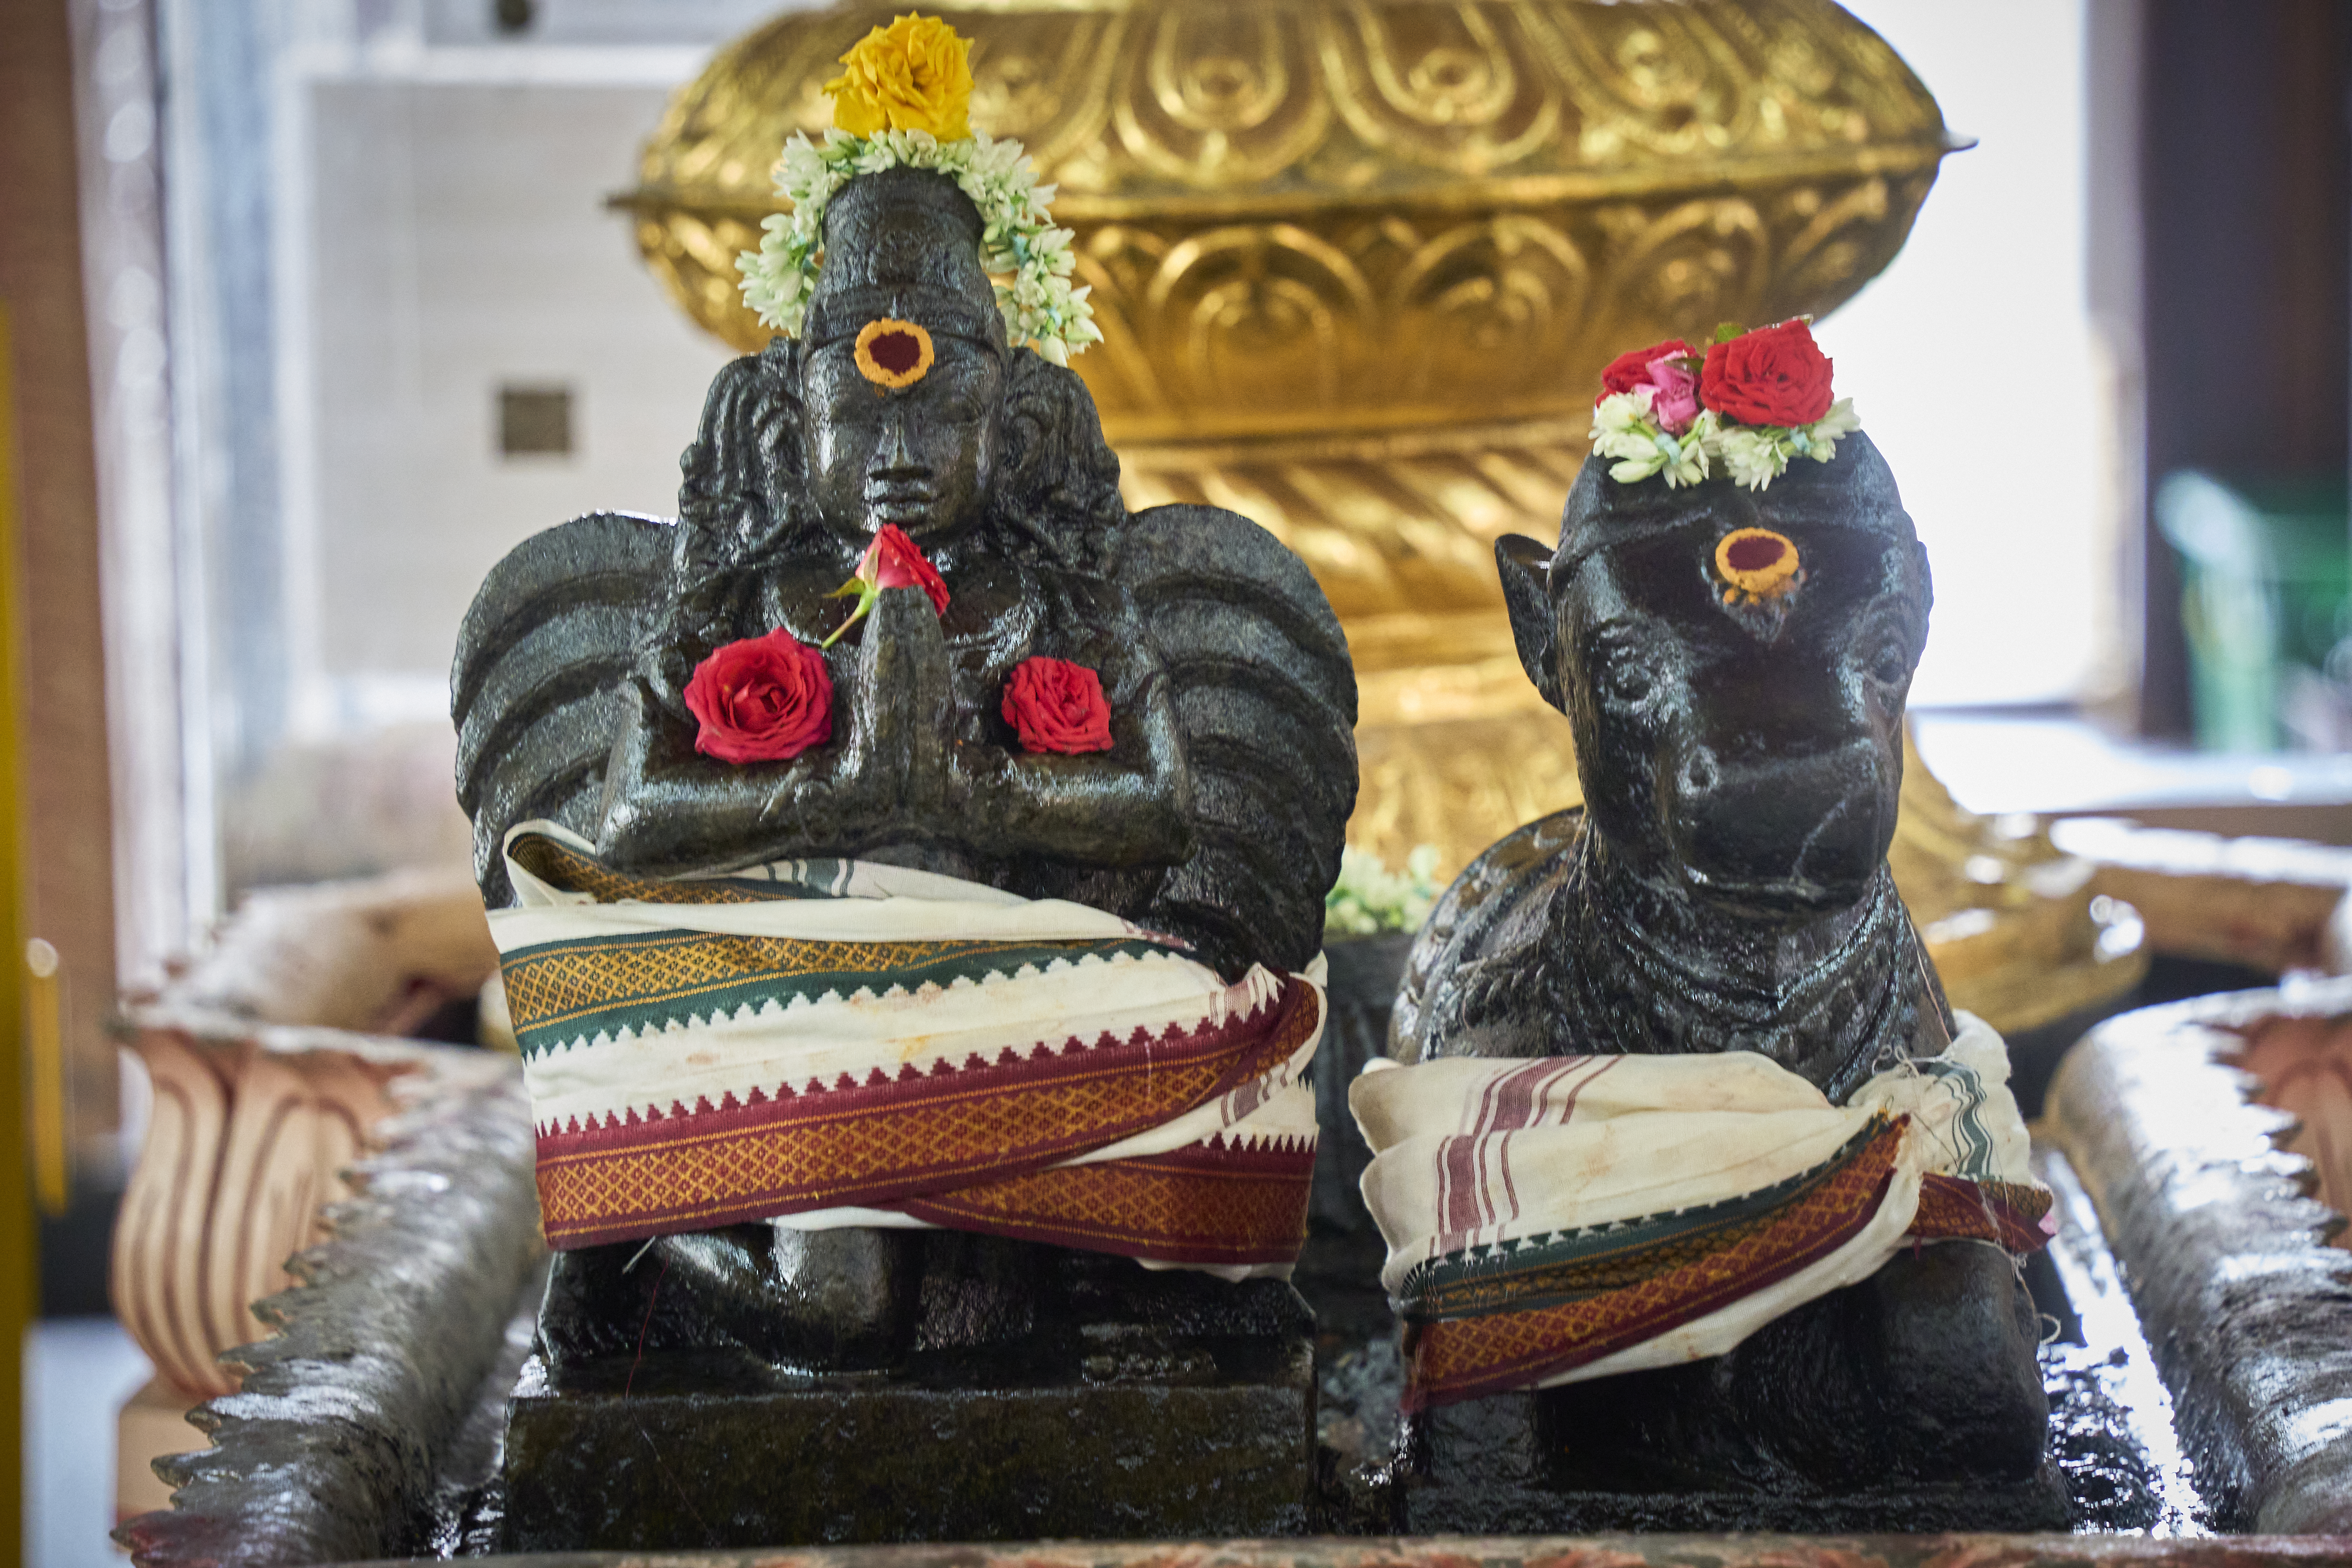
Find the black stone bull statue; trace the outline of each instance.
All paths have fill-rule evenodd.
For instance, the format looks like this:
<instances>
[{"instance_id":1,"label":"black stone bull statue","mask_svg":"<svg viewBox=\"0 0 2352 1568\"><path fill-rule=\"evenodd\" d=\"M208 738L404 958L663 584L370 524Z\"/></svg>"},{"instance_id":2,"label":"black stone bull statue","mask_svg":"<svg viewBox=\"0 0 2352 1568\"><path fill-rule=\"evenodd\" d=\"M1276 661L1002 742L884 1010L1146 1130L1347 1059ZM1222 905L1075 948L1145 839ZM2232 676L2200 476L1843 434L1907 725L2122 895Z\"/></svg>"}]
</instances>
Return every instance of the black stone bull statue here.
<instances>
[{"instance_id":1,"label":"black stone bull statue","mask_svg":"<svg viewBox=\"0 0 2352 1568\"><path fill-rule=\"evenodd\" d=\"M1927 563L1885 461L1865 437L1853 436L1831 463L1800 462L1767 490L1618 483L1590 460L1568 497L1558 551L1510 535L1496 549L1517 644L1529 678L1571 721L1586 805L1526 826L1484 852L1446 892L1414 946L1394 1017L1391 1055L1409 1063L1436 1057L1755 1051L1804 1077L1841 1104L1874 1072L1945 1048L1956 1024L1885 861L1896 824L1906 692L1923 647L1932 594ZM1955 1241L1907 1253L1866 1281L1791 1311L1719 1358L1569 1385L1533 1395L1557 1487L1581 1491L1871 1490L1952 1483L2005 1488L2043 1473L2047 1405L2036 1362L2037 1317L2007 1255L1990 1244Z\"/></svg>"}]
</instances>

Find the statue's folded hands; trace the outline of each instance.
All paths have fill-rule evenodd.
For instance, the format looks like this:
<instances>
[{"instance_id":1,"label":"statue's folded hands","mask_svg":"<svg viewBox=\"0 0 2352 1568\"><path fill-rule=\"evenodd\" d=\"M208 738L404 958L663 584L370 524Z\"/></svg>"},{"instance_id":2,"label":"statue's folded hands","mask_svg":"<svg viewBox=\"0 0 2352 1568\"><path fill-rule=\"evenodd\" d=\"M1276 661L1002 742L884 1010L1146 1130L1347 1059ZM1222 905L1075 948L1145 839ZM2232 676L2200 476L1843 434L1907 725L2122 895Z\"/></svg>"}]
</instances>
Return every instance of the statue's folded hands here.
<instances>
[{"instance_id":1,"label":"statue's folded hands","mask_svg":"<svg viewBox=\"0 0 2352 1568\"><path fill-rule=\"evenodd\" d=\"M629 714L614 744L597 847L607 863L643 871L682 872L814 852L852 856L885 846L922 845L969 868L1000 858L1043 857L1110 868L1180 865L1193 850L1189 783L1164 672L1143 642L1092 637L1071 648L1103 678L1112 715L1110 749L1076 755L1025 752L997 713L1000 658L982 659L976 673L951 658L940 618L919 591L886 589L870 618L831 660L839 722L828 742L787 760L737 765L698 753L680 684L658 692L665 659L635 676ZM727 846L725 860L713 863L711 846Z\"/></svg>"}]
</instances>

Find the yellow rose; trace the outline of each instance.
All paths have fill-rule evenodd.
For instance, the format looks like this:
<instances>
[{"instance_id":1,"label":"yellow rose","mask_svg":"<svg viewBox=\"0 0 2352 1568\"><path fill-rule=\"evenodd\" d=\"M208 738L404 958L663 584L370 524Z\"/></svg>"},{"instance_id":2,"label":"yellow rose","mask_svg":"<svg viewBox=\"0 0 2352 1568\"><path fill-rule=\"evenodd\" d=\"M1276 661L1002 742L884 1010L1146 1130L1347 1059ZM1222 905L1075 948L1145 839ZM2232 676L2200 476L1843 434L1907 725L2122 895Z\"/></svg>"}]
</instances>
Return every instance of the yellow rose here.
<instances>
[{"instance_id":1,"label":"yellow rose","mask_svg":"<svg viewBox=\"0 0 2352 1568\"><path fill-rule=\"evenodd\" d=\"M970 137L968 111L973 83L967 58L970 44L940 19L909 14L875 29L839 59L847 71L824 88L835 101L835 125L855 135L866 136L885 129L925 131L944 142Z\"/></svg>"}]
</instances>

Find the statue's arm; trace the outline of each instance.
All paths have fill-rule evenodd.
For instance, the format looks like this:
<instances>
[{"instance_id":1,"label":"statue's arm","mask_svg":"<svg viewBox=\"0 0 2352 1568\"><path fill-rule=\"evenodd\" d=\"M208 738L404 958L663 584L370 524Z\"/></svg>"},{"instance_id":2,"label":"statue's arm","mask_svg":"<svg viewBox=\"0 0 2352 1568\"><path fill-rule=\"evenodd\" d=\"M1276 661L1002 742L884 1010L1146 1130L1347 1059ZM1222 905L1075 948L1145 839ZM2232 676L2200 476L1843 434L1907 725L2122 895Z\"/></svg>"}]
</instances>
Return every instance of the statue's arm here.
<instances>
[{"instance_id":1,"label":"statue's arm","mask_svg":"<svg viewBox=\"0 0 2352 1568\"><path fill-rule=\"evenodd\" d=\"M732 765L694 752L695 724L659 676L640 668L622 693L622 716L606 772L606 793L597 840L599 857L614 866L656 874L709 868L716 854L730 862L751 863L809 847L808 833L820 826L804 808L823 763L817 751L786 762Z\"/></svg>"},{"instance_id":2,"label":"statue's arm","mask_svg":"<svg viewBox=\"0 0 2352 1568\"><path fill-rule=\"evenodd\" d=\"M1120 649L1097 643L1080 659L1103 677L1111 713L1111 749L1081 754L1035 753L985 744L960 744L949 755L950 799L968 840L998 855L1040 855L1118 868L1179 864L1193 853L1190 784L1167 678L1145 647Z\"/></svg>"},{"instance_id":3,"label":"statue's arm","mask_svg":"<svg viewBox=\"0 0 2352 1568\"><path fill-rule=\"evenodd\" d=\"M824 656L834 687L833 731L828 740L789 760L730 763L696 751L697 726L678 687L688 661L651 649L635 670L609 763L598 853L612 864L656 874L814 854L853 854L907 836L928 816L908 784L918 772L912 760L944 711L947 673L938 632L935 616L919 592L886 592L865 640Z\"/></svg>"}]
</instances>

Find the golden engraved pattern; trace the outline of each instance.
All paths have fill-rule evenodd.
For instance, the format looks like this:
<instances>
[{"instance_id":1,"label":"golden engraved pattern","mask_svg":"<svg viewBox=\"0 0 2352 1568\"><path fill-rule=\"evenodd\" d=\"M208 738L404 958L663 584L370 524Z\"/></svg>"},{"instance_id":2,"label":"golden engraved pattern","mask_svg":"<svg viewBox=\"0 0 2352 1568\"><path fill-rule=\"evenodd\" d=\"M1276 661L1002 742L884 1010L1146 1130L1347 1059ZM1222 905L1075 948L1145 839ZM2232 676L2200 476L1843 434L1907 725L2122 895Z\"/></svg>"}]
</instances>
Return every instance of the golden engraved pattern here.
<instances>
[{"instance_id":1,"label":"golden engraved pattern","mask_svg":"<svg viewBox=\"0 0 2352 1568\"><path fill-rule=\"evenodd\" d=\"M1025 141L1073 229L1107 342L1079 361L1114 441L1570 415L1616 342L1832 308L1885 261L1903 239L1947 143L1935 103L1886 46L1825 0L1615 6L1587 0L1233 0L1045 8L949 0L942 7L974 41L975 121ZM830 121L818 83L841 48L891 8L858 1L777 20L729 47L675 101L645 152L633 207L645 256L684 308L727 342L749 350L767 336L738 301L732 259L774 205L766 173L785 133Z\"/></svg>"},{"instance_id":2,"label":"golden engraved pattern","mask_svg":"<svg viewBox=\"0 0 2352 1568\"><path fill-rule=\"evenodd\" d=\"M933 7L973 39L974 123L1024 142L1080 216L1101 217L1111 202L1139 209L1204 193L1244 197L1272 175L1315 201L1350 192L1381 197L1451 191L1491 174L1527 183L1640 173L1637 184L1699 184L1694 174L1722 175L1724 160L1932 165L1945 141L1935 101L1885 44L1827 0L1688 0L1674 6L1589 0L940 0ZM820 87L842 48L890 14L896 0L856 0L780 17L730 46L678 97L647 147L640 174L647 187L764 201L766 170L785 131L822 131L832 116Z\"/></svg>"},{"instance_id":3,"label":"golden engraved pattern","mask_svg":"<svg viewBox=\"0 0 2352 1568\"><path fill-rule=\"evenodd\" d=\"M1493 556L1495 541L1507 532L1555 535L1560 503L1585 455L1582 426L1536 422L1507 426L1469 426L1370 438L1129 447L1121 451L1124 496L1132 508L1176 502L1213 504L1239 511L1265 527L1309 564L1345 626L1359 675L1407 666L1466 660L1510 650Z\"/></svg>"},{"instance_id":4,"label":"golden engraved pattern","mask_svg":"<svg viewBox=\"0 0 2352 1568\"><path fill-rule=\"evenodd\" d=\"M1765 321L1831 310L1893 257L1927 193L1932 173L1899 180L1874 174L1800 182L1751 195L1549 204L1465 213L1324 212L1207 225L1180 215L1105 223L1074 221L1078 279L1090 287L1105 342L1077 361L1114 443L1244 437L1337 429L1412 428L1475 420L1574 419L1587 407L1601 368L1622 343L1702 332L1720 320ZM639 206L639 247L672 297L701 323L747 353L769 335L740 304L734 255L758 244L758 212Z\"/></svg>"},{"instance_id":5,"label":"golden engraved pattern","mask_svg":"<svg viewBox=\"0 0 2352 1568\"><path fill-rule=\"evenodd\" d=\"M1586 447L1589 399L1601 364L1625 344L1832 309L1887 264L1906 238L1948 144L1935 100L1885 43L1827 0L935 0L974 43L975 122L1024 141L1058 195L1107 341L1076 361L1122 458L1129 504L1206 500L1252 516L1307 560L1343 622L1364 689L1360 805L1349 839L1396 863L1417 843L1439 844L1446 873L1520 822L1580 800L1568 731L1517 674L1491 555L1501 532L1549 537ZM891 14L893 0L859 0L774 21L723 52L677 100L646 150L631 208L646 261L681 307L713 333L747 351L767 337L739 302L733 260L773 206L766 172L784 134L830 121L817 86L846 43ZM2006 838L1957 810L1915 759L1893 861L1958 1003L2019 1027L2132 984L2146 959L2109 960L2084 891L2050 898L2024 879L2055 851Z\"/></svg>"}]
</instances>

